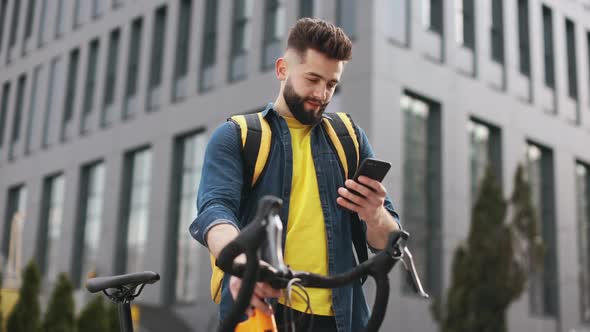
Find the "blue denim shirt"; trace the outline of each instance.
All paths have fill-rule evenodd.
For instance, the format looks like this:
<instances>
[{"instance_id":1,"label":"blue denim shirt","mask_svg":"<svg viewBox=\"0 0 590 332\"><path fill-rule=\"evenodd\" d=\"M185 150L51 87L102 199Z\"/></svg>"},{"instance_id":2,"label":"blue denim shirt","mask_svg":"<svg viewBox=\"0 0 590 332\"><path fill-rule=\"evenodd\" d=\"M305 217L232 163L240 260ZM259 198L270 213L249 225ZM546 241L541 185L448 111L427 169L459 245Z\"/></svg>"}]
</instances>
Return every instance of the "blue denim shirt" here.
<instances>
[{"instance_id":1,"label":"blue denim shirt","mask_svg":"<svg viewBox=\"0 0 590 332\"><path fill-rule=\"evenodd\" d=\"M212 226L222 223L230 223L240 230L252 220L256 211L257 201L265 195L273 195L283 199L283 204L280 217L284 225L283 231L287 230L288 216L292 179L292 149L290 132L286 122L272 107L271 102L262 113L272 128L272 139L271 148L265 171L260 177L257 185L253 189L243 183L242 144L238 126L230 121L219 126L212 135L206 150L197 202L198 215L190 227L190 233L197 241L206 246L206 234ZM355 266L350 224L352 215L337 204L337 189L343 185L345 180L341 171L339 159L322 125L316 125L311 132L311 149L317 177L319 193L326 229L328 252L328 269L330 275L346 272ZM333 307L338 331L343 332L360 331L368 320L369 312L360 281L356 281L351 285L333 290L332 295ZM219 318L223 319L233 304L226 277L223 282ZM360 141L360 160L374 156L373 151L364 132L359 127ZM400 220L388 197L385 202L385 207L398 220Z\"/></svg>"}]
</instances>

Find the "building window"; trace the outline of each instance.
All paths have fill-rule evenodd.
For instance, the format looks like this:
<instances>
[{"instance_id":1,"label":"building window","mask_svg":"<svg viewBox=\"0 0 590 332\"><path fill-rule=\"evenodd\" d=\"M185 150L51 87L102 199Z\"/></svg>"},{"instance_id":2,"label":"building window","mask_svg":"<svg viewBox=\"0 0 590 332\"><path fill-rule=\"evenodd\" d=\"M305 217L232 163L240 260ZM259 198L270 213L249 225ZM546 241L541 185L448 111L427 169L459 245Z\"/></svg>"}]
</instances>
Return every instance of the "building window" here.
<instances>
[{"instance_id":1,"label":"building window","mask_svg":"<svg viewBox=\"0 0 590 332\"><path fill-rule=\"evenodd\" d=\"M474 0L455 0L456 14L456 34L457 42L465 47L474 51L475 47L475 25Z\"/></svg>"},{"instance_id":2,"label":"building window","mask_svg":"<svg viewBox=\"0 0 590 332\"><path fill-rule=\"evenodd\" d=\"M538 225L545 247L544 264L542 269L530 275L529 282L530 307L532 314L539 316L550 316L554 317L557 313L558 290L557 275L557 262L555 212L553 161L552 150L530 143L527 147L527 164L528 178L531 188L531 194L534 208L539 221Z\"/></svg>"},{"instance_id":3,"label":"building window","mask_svg":"<svg viewBox=\"0 0 590 332\"><path fill-rule=\"evenodd\" d=\"M555 87L554 59L553 28L552 13L551 9L543 5L542 10L543 25L544 43L544 63L545 85L553 90Z\"/></svg>"},{"instance_id":4,"label":"building window","mask_svg":"<svg viewBox=\"0 0 590 332\"><path fill-rule=\"evenodd\" d=\"M77 84L77 77L79 58L79 49L76 48L70 52L68 74L66 84L66 92L64 98L64 108L62 121L61 134L61 142L66 141L68 137L72 120L75 101Z\"/></svg>"},{"instance_id":5,"label":"building window","mask_svg":"<svg viewBox=\"0 0 590 332\"><path fill-rule=\"evenodd\" d=\"M25 185L17 185L8 189L7 201L4 219L2 245L2 256L5 259L3 268L5 279L16 279L20 278L20 268L24 265L20 255L22 248L23 225L26 217L26 211L27 191Z\"/></svg>"},{"instance_id":6,"label":"building window","mask_svg":"<svg viewBox=\"0 0 590 332\"><path fill-rule=\"evenodd\" d=\"M411 234L416 265L420 275L425 276L425 288L436 296L441 294L442 286L440 277L442 272L441 257L442 242L441 235L441 224L442 206L440 201L442 184L441 179L441 133L440 106L436 103L407 92L402 95L400 104L404 118L404 153L403 170L404 174L403 195L405 227ZM406 284L404 288L404 294L412 294Z\"/></svg>"},{"instance_id":7,"label":"building window","mask_svg":"<svg viewBox=\"0 0 590 332\"><path fill-rule=\"evenodd\" d=\"M156 10L155 15L155 19L152 42L151 56L147 106L148 106L148 110L154 110L158 108L160 104L160 87L162 79L162 70L164 53L166 24L167 8L165 5Z\"/></svg>"},{"instance_id":8,"label":"building window","mask_svg":"<svg viewBox=\"0 0 590 332\"><path fill-rule=\"evenodd\" d=\"M124 0L113 0L112 3L112 7L115 9L120 8L123 4Z\"/></svg>"},{"instance_id":9,"label":"building window","mask_svg":"<svg viewBox=\"0 0 590 332\"><path fill-rule=\"evenodd\" d=\"M351 39L356 35L356 12L357 14L356 5L357 4L356 0L337 0L337 4L336 8L337 12L336 19L337 25L340 26Z\"/></svg>"},{"instance_id":10,"label":"building window","mask_svg":"<svg viewBox=\"0 0 590 332\"><path fill-rule=\"evenodd\" d=\"M500 129L496 127L486 124L475 119L470 119L467 127L470 140L470 152L471 192L472 204L475 204L480 189L481 183L484 177L487 168L491 167L496 178L497 183L501 188L502 180L501 142Z\"/></svg>"},{"instance_id":11,"label":"building window","mask_svg":"<svg viewBox=\"0 0 590 332\"><path fill-rule=\"evenodd\" d=\"M10 34L9 45L8 49L10 50L16 43L19 24L20 12L20 5L22 1L14 1L13 4L12 21Z\"/></svg>"},{"instance_id":12,"label":"building window","mask_svg":"<svg viewBox=\"0 0 590 332\"><path fill-rule=\"evenodd\" d=\"M38 87L39 77L42 67L39 65L35 67L33 74L33 78L31 90L29 109L29 114L27 124L27 130L25 138L25 148L24 150L25 154L29 154L31 150L31 140L33 133L33 126L37 111L37 103Z\"/></svg>"},{"instance_id":13,"label":"building window","mask_svg":"<svg viewBox=\"0 0 590 332\"><path fill-rule=\"evenodd\" d=\"M568 79L568 94L572 99L577 100L578 96L577 72L576 55L575 28L574 24L570 19L566 19L565 23L566 33L566 40Z\"/></svg>"},{"instance_id":14,"label":"building window","mask_svg":"<svg viewBox=\"0 0 590 332\"><path fill-rule=\"evenodd\" d=\"M33 22L35 14L36 0L29 0L27 11L25 30L25 32L23 40L25 42L30 38L32 34ZM24 46L23 49L24 51Z\"/></svg>"},{"instance_id":15,"label":"building window","mask_svg":"<svg viewBox=\"0 0 590 332\"><path fill-rule=\"evenodd\" d=\"M578 162L575 167L576 175L576 182L577 214L578 219L579 269L580 302L581 318L582 322L586 323L590 323L590 167L582 163Z\"/></svg>"},{"instance_id":16,"label":"building window","mask_svg":"<svg viewBox=\"0 0 590 332\"><path fill-rule=\"evenodd\" d=\"M175 220L177 227L172 229L169 238L169 252L167 256L171 264L170 269L171 274L169 287L173 287L174 300L181 302L191 302L196 300L198 293L197 288L201 273L199 265L199 251L193 239L187 231L187 227L197 213L195 204L200 181L206 143L206 137L202 132L178 138L175 143L174 162L173 193L174 197L172 201L175 205L172 210L171 220Z\"/></svg>"},{"instance_id":17,"label":"building window","mask_svg":"<svg viewBox=\"0 0 590 332\"><path fill-rule=\"evenodd\" d=\"M4 133L6 125L6 118L8 110L8 106L11 86L10 82L5 82L2 89L2 98L0 106L0 150L1 152L4 141Z\"/></svg>"},{"instance_id":18,"label":"building window","mask_svg":"<svg viewBox=\"0 0 590 332\"><path fill-rule=\"evenodd\" d=\"M576 187L577 209L578 222L579 266L580 271L579 276L581 321L585 323L590 323L590 166L577 161L575 168L576 176Z\"/></svg>"},{"instance_id":19,"label":"building window","mask_svg":"<svg viewBox=\"0 0 590 332\"><path fill-rule=\"evenodd\" d=\"M42 210L39 228L39 238L37 242L37 256L40 270L42 275L51 283L55 280L59 272L60 261L62 260L59 254L60 240L62 229L65 182L63 174L59 174L45 178L43 188Z\"/></svg>"},{"instance_id":20,"label":"building window","mask_svg":"<svg viewBox=\"0 0 590 332\"><path fill-rule=\"evenodd\" d=\"M265 0L265 19L262 53L262 64L261 66L262 70L268 70L274 68L274 65L277 58L281 56L282 51L281 40L283 33L285 21L285 9L281 0Z\"/></svg>"},{"instance_id":21,"label":"building window","mask_svg":"<svg viewBox=\"0 0 590 332\"><path fill-rule=\"evenodd\" d=\"M48 1L50 0L42 0L40 19L39 27L38 32L38 47L42 47L45 41L44 38L44 34L48 29L47 13L48 11Z\"/></svg>"},{"instance_id":22,"label":"building window","mask_svg":"<svg viewBox=\"0 0 590 332\"><path fill-rule=\"evenodd\" d=\"M65 29L65 25L63 15L64 0L57 0L57 5L55 23L55 38L60 38L64 33Z\"/></svg>"},{"instance_id":23,"label":"building window","mask_svg":"<svg viewBox=\"0 0 590 332\"><path fill-rule=\"evenodd\" d=\"M587 59L588 65L587 63L588 73L588 82L590 82L590 35L590 31L588 32L586 32L586 36L587 54ZM588 84L589 90L588 88L588 93L590 96L590 83ZM590 102L590 97L589 99L589 104Z\"/></svg>"},{"instance_id":24,"label":"building window","mask_svg":"<svg viewBox=\"0 0 590 332\"><path fill-rule=\"evenodd\" d=\"M248 53L248 49L250 46L250 40L251 36L250 29L250 20L253 4L253 0L233 0L233 13L230 62L229 79L230 82L245 79L247 75Z\"/></svg>"},{"instance_id":25,"label":"building window","mask_svg":"<svg viewBox=\"0 0 590 332\"><path fill-rule=\"evenodd\" d=\"M45 148L49 146L51 127L51 121L53 110L56 106L57 99L54 96L54 90L59 90L54 86L60 81L59 77L61 72L61 58L54 58L51 65L48 83L46 101L45 105L46 105L44 122L42 138L42 147Z\"/></svg>"},{"instance_id":26,"label":"building window","mask_svg":"<svg viewBox=\"0 0 590 332\"><path fill-rule=\"evenodd\" d=\"M92 10L92 17L96 19L102 15L104 11L104 4L107 2L103 0L95 0L93 1Z\"/></svg>"},{"instance_id":27,"label":"building window","mask_svg":"<svg viewBox=\"0 0 590 332\"><path fill-rule=\"evenodd\" d=\"M99 252L101 229L103 218L104 184L105 180L105 167L103 162L93 163L94 164L83 166L79 191L79 208L75 235L73 269L73 279L75 286L79 288L85 281L90 274L97 275L97 267Z\"/></svg>"},{"instance_id":28,"label":"building window","mask_svg":"<svg viewBox=\"0 0 590 332\"><path fill-rule=\"evenodd\" d=\"M174 70L173 100L178 100L186 96L186 77L188 69L188 61L190 45L190 38L192 6L192 0L180 0L179 20L177 29L176 56Z\"/></svg>"},{"instance_id":29,"label":"building window","mask_svg":"<svg viewBox=\"0 0 590 332\"><path fill-rule=\"evenodd\" d=\"M125 91L125 104L123 108L123 118L125 119L131 116L135 111L135 105L137 89L137 85L140 62L140 53L142 34L143 19L139 17L132 22L131 29L131 36L128 57L127 75Z\"/></svg>"},{"instance_id":30,"label":"building window","mask_svg":"<svg viewBox=\"0 0 590 332\"><path fill-rule=\"evenodd\" d=\"M8 159L11 160L14 158L14 150L21 136L20 131L22 114L22 110L25 90L26 86L26 75L22 74L18 80L15 103L14 112L12 131L11 139L9 148Z\"/></svg>"},{"instance_id":31,"label":"building window","mask_svg":"<svg viewBox=\"0 0 590 332\"><path fill-rule=\"evenodd\" d=\"M217 32L217 23L218 9L216 0L206 0L206 6L204 24L204 28L203 45L201 55L201 61L199 77L199 91L203 92L212 88L214 80L214 68L216 60Z\"/></svg>"},{"instance_id":32,"label":"building window","mask_svg":"<svg viewBox=\"0 0 590 332\"><path fill-rule=\"evenodd\" d=\"M299 0L299 7L298 16L299 18L308 17L314 17L314 0Z\"/></svg>"},{"instance_id":33,"label":"building window","mask_svg":"<svg viewBox=\"0 0 590 332\"><path fill-rule=\"evenodd\" d=\"M149 218L149 208L151 180L152 154L149 148L134 151L126 154L125 159L123 182L122 220L119 224L121 228L119 233L118 246L119 247L116 263L116 273L128 273L142 271L144 267Z\"/></svg>"},{"instance_id":34,"label":"building window","mask_svg":"<svg viewBox=\"0 0 590 332\"><path fill-rule=\"evenodd\" d=\"M89 126L88 119L89 115L92 111L92 107L94 102L94 96L96 88L96 78L99 47L100 46L98 37L90 42L89 49L86 73L86 78L84 86L84 93L80 129L80 130L83 135L87 131Z\"/></svg>"},{"instance_id":35,"label":"building window","mask_svg":"<svg viewBox=\"0 0 590 332\"><path fill-rule=\"evenodd\" d=\"M529 5L528 0L518 0L518 25L519 47L519 69L522 74L527 77L530 77L530 51L529 28Z\"/></svg>"},{"instance_id":36,"label":"building window","mask_svg":"<svg viewBox=\"0 0 590 332\"><path fill-rule=\"evenodd\" d=\"M422 13L423 21L424 26L431 31L442 36L443 32L443 20L444 16L443 9L443 0L422 0L423 9Z\"/></svg>"},{"instance_id":37,"label":"building window","mask_svg":"<svg viewBox=\"0 0 590 332\"><path fill-rule=\"evenodd\" d=\"M503 0L494 0L491 2L492 10L492 15L491 38L491 56L492 60L500 64L504 65L504 46L503 13Z\"/></svg>"},{"instance_id":38,"label":"building window","mask_svg":"<svg viewBox=\"0 0 590 332\"><path fill-rule=\"evenodd\" d=\"M111 108L114 102L115 96L115 90L117 74L118 55L119 51L120 37L120 29L118 28L111 31L109 39L108 59L107 60L106 76L104 86L103 108L101 121L101 125L104 127L110 124L112 115Z\"/></svg>"},{"instance_id":39,"label":"building window","mask_svg":"<svg viewBox=\"0 0 590 332\"><path fill-rule=\"evenodd\" d=\"M8 7L8 0L0 0L0 52L2 49L3 42L4 28L4 24L6 16L6 12Z\"/></svg>"}]
</instances>

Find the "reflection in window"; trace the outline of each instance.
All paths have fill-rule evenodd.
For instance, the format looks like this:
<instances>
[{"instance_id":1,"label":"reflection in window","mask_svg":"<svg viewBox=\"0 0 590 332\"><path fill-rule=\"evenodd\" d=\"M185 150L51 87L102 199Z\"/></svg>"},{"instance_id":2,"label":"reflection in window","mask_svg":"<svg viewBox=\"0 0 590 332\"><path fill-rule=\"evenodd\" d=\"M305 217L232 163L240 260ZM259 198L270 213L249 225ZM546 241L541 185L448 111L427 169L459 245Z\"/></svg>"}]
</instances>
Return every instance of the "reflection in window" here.
<instances>
[{"instance_id":1,"label":"reflection in window","mask_svg":"<svg viewBox=\"0 0 590 332\"><path fill-rule=\"evenodd\" d=\"M11 187L8 191L6 210L4 218L2 244L2 255L5 265L4 269L5 273L4 278L9 279L16 279L20 278L20 271L23 265L21 253L22 247L22 232L26 215L27 188L23 185Z\"/></svg>"},{"instance_id":2,"label":"reflection in window","mask_svg":"<svg viewBox=\"0 0 590 332\"><path fill-rule=\"evenodd\" d=\"M131 34L128 57L127 74L125 90L125 103L123 107L123 119L127 118L133 115L136 111L135 107L140 61L140 54L143 23L143 19L138 16L131 24Z\"/></svg>"},{"instance_id":3,"label":"reflection in window","mask_svg":"<svg viewBox=\"0 0 590 332\"><path fill-rule=\"evenodd\" d=\"M357 13L356 8L357 0L337 0L337 25L340 26L351 39L356 35L356 15Z\"/></svg>"},{"instance_id":4,"label":"reflection in window","mask_svg":"<svg viewBox=\"0 0 590 332\"><path fill-rule=\"evenodd\" d=\"M275 61L282 54L281 40L283 33L285 21L285 10L284 5L281 0L265 0L265 19L263 41L263 48L262 69L264 70L274 68Z\"/></svg>"},{"instance_id":5,"label":"reflection in window","mask_svg":"<svg viewBox=\"0 0 590 332\"><path fill-rule=\"evenodd\" d=\"M577 163L575 168L576 176L576 193L577 207L579 251L579 270L580 302L581 320L586 323L590 323L590 167L581 163Z\"/></svg>"},{"instance_id":6,"label":"reflection in window","mask_svg":"<svg viewBox=\"0 0 590 332\"><path fill-rule=\"evenodd\" d=\"M62 231L65 182L64 177L62 174L46 178L44 185L44 191L43 210L40 228L40 236L38 257L41 259L40 264L40 269L43 275L47 277L48 281L51 283L56 280L59 270L60 263L62 259L59 254L60 245L62 241L60 239Z\"/></svg>"},{"instance_id":7,"label":"reflection in window","mask_svg":"<svg viewBox=\"0 0 590 332\"><path fill-rule=\"evenodd\" d=\"M557 311L557 273L556 269L557 259L557 254L555 234L554 184L553 181L553 163L551 150L529 143L527 149L527 166L528 178L531 188L531 195L536 214L539 221L539 229L543 239L545 250L544 264L542 269L530 275L529 283L530 307L532 314L540 316L555 316Z\"/></svg>"},{"instance_id":8,"label":"reflection in window","mask_svg":"<svg viewBox=\"0 0 590 332\"><path fill-rule=\"evenodd\" d=\"M471 198L471 203L474 205L487 167L492 167L496 180L497 184L501 186L502 180L502 173L500 132L498 128L474 120L470 120L467 127L470 140L470 146Z\"/></svg>"},{"instance_id":9,"label":"reflection in window","mask_svg":"<svg viewBox=\"0 0 590 332\"><path fill-rule=\"evenodd\" d=\"M145 258L146 242L148 232L149 212L149 202L151 182L151 171L152 155L150 149L145 149L128 154L126 160L125 172L129 177L124 180L129 182L125 184L125 205L127 205L122 225L126 225L125 236L125 250L123 260L123 264L124 272L133 273L131 272L143 271Z\"/></svg>"},{"instance_id":10,"label":"reflection in window","mask_svg":"<svg viewBox=\"0 0 590 332\"><path fill-rule=\"evenodd\" d=\"M177 243L177 253L170 258L176 259L175 297L177 301L187 302L194 301L198 295L197 282L201 273L198 266L199 258L199 252L197 244L188 231L188 226L197 213L195 202L200 181L206 143L205 135L201 134L195 134L190 136L184 137L178 141L178 145L176 167L178 195L177 218L177 236L175 243Z\"/></svg>"},{"instance_id":11,"label":"reflection in window","mask_svg":"<svg viewBox=\"0 0 590 332\"><path fill-rule=\"evenodd\" d=\"M167 15L167 6L162 6L157 9L155 13L151 50L151 58L149 74L148 89L148 99L147 103L148 109L152 110L158 108L160 104L160 92L159 88L162 81L162 75L164 56L165 39Z\"/></svg>"},{"instance_id":12,"label":"reflection in window","mask_svg":"<svg viewBox=\"0 0 590 332\"><path fill-rule=\"evenodd\" d=\"M89 275L94 275L98 272L97 267L98 258L100 254L99 249L103 211L105 171L104 163L101 162L86 166L82 170L82 174L79 193L80 193L80 210L78 227L76 235L76 247L74 263L74 282L77 287L84 283Z\"/></svg>"},{"instance_id":13,"label":"reflection in window","mask_svg":"<svg viewBox=\"0 0 590 332\"><path fill-rule=\"evenodd\" d=\"M86 73L86 78L84 90L83 104L81 118L81 124L80 129L83 134L88 130L89 125L88 120L89 115L92 111L92 107L94 102L94 96L96 88L96 77L98 57L99 47L99 39L95 39L90 42L89 49L87 66Z\"/></svg>"},{"instance_id":14,"label":"reflection in window","mask_svg":"<svg viewBox=\"0 0 590 332\"><path fill-rule=\"evenodd\" d=\"M233 17L232 28L231 47L229 81L235 81L245 79L247 75L248 51L251 44L250 40L251 38L251 21L250 23L253 4L253 0L233 0Z\"/></svg>"},{"instance_id":15,"label":"reflection in window","mask_svg":"<svg viewBox=\"0 0 590 332\"><path fill-rule=\"evenodd\" d=\"M412 239L414 254L418 271L425 279L425 287L431 294L440 294L441 267L440 263L441 235L440 231L441 225L441 191L441 178L440 113L438 104L405 93L400 100L404 118L404 155L403 170L404 174L403 195L403 210L406 229L413 235ZM408 287L404 285L404 293L412 294Z\"/></svg>"},{"instance_id":16,"label":"reflection in window","mask_svg":"<svg viewBox=\"0 0 590 332\"><path fill-rule=\"evenodd\" d=\"M216 39L217 35L216 31L218 10L217 9L217 0L206 0L206 6L204 22L204 28L203 45L201 53L201 61L199 79L199 91L202 92L206 91L212 88L213 86L214 66L216 61L216 49L217 41Z\"/></svg>"},{"instance_id":17,"label":"reflection in window","mask_svg":"<svg viewBox=\"0 0 590 332\"><path fill-rule=\"evenodd\" d=\"M185 97L186 93L186 77L188 69L188 62L190 43L191 17L192 11L192 0L182 0L180 3L180 9L177 29L176 52L176 56L174 68L174 78L173 99L175 100Z\"/></svg>"},{"instance_id":18,"label":"reflection in window","mask_svg":"<svg viewBox=\"0 0 590 332\"><path fill-rule=\"evenodd\" d=\"M29 154L31 150L31 140L33 133L33 125L34 121L37 111L38 105L37 107L38 86L39 76L42 69L42 65L37 65L34 70L33 75L33 79L31 88L29 108L29 112L27 123L25 141L25 154Z\"/></svg>"}]
</instances>

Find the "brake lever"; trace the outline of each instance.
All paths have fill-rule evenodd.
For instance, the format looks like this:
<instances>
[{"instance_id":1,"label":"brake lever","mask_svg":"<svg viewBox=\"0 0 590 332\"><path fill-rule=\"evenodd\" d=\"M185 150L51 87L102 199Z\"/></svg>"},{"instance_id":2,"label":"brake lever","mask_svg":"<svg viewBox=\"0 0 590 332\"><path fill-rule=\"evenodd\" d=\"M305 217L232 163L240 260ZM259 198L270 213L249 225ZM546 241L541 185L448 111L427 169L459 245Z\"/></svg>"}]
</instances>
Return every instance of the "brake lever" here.
<instances>
[{"instance_id":1,"label":"brake lever","mask_svg":"<svg viewBox=\"0 0 590 332\"><path fill-rule=\"evenodd\" d=\"M403 266L406 271L406 278L416 293L422 297L428 300L429 296L424 290L416 270L412 255L408 248L404 244L403 250L403 254L401 260Z\"/></svg>"},{"instance_id":2,"label":"brake lever","mask_svg":"<svg viewBox=\"0 0 590 332\"><path fill-rule=\"evenodd\" d=\"M408 232L400 230L391 233L387 250L391 257L402 262L403 267L406 271L406 278L409 283L417 294L426 299L430 296L425 292L415 267L411 252L407 247L407 242L410 236Z\"/></svg>"}]
</instances>

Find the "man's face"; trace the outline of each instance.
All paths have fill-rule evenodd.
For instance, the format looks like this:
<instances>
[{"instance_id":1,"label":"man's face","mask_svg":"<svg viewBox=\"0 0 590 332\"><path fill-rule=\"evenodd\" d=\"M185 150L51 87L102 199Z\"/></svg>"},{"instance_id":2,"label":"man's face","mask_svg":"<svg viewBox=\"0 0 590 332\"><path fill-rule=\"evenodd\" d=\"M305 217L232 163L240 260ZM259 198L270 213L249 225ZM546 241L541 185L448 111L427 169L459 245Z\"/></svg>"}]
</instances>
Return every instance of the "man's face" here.
<instances>
[{"instance_id":1,"label":"man's face","mask_svg":"<svg viewBox=\"0 0 590 332\"><path fill-rule=\"evenodd\" d=\"M283 97L293 116L300 122L304 124L317 124L321 119L322 115L330 101L343 70L344 61L327 58L324 54L309 48L303 58L297 57L298 61L290 61L295 63L290 66L283 90Z\"/></svg>"}]
</instances>

